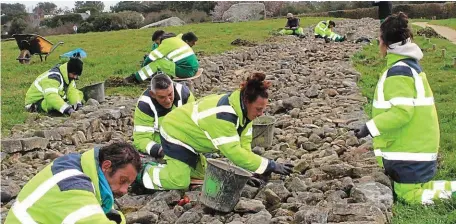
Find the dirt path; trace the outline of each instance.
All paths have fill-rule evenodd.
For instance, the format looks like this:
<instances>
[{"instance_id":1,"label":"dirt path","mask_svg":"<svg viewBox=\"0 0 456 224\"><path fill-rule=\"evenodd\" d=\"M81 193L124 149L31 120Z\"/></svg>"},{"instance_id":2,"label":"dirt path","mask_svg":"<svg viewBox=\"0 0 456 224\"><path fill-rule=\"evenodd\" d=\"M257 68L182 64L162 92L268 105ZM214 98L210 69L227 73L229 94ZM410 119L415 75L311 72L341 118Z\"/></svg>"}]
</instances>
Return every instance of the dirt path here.
<instances>
[{"instance_id":1,"label":"dirt path","mask_svg":"<svg viewBox=\"0 0 456 224\"><path fill-rule=\"evenodd\" d=\"M454 44L456 44L456 31L450 28L444 26L434 25L429 24L426 22L416 22L412 24L425 28L426 27L430 27L434 29L437 33L444 37Z\"/></svg>"}]
</instances>

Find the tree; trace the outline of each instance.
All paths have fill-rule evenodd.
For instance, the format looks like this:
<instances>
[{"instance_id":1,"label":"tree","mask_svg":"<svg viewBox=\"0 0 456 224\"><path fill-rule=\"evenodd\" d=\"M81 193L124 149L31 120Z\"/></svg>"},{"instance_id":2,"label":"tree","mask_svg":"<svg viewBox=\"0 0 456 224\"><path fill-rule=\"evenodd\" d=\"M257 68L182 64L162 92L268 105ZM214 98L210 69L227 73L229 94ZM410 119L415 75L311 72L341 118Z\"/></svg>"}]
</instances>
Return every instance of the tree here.
<instances>
[{"instance_id":1,"label":"tree","mask_svg":"<svg viewBox=\"0 0 456 224\"><path fill-rule=\"evenodd\" d=\"M3 25L10 21L11 21L16 18L24 18L27 14L26 10L25 9L25 5L19 3L11 4L5 3L1 3L1 13L5 15L3 17L2 15L1 24L2 25Z\"/></svg>"},{"instance_id":2,"label":"tree","mask_svg":"<svg viewBox=\"0 0 456 224\"><path fill-rule=\"evenodd\" d=\"M36 7L35 7L33 11L36 13L39 9L41 9L43 13L48 15L53 14L55 14L57 9L57 5L51 2L39 2Z\"/></svg>"},{"instance_id":3,"label":"tree","mask_svg":"<svg viewBox=\"0 0 456 224\"><path fill-rule=\"evenodd\" d=\"M12 20L11 26L9 32L10 35L15 34L19 34L23 33L25 29L26 29L28 25L24 18L18 17Z\"/></svg>"},{"instance_id":4,"label":"tree","mask_svg":"<svg viewBox=\"0 0 456 224\"><path fill-rule=\"evenodd\" d=\"M102 12L104 9L104 3L101 1L76 1L74 11L78 13L82 13L88 11L90 11L91 14L96 14Z\"/></svg>"},{"instance_id":5,"label":"tree","mask_svg":"<svg viewBox=\"0 0 456 224\"><path fill-rule=\"evenodd\" d=\"M147 12L148 6L140 2L134 1L120 1L115 5L110 8L112 12L131 11L140 12L142 13Z\"/></svg>"}]
</instances>

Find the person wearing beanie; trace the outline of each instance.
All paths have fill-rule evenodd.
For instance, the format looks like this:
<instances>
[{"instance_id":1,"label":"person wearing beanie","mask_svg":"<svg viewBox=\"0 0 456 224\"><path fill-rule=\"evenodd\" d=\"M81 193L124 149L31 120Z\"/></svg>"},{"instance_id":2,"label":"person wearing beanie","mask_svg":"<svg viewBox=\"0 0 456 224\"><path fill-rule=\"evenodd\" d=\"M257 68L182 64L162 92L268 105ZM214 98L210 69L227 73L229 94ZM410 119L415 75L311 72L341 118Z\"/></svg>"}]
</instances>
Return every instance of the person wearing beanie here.
<instances>
[{"instance_id":1,"label":"person wearing beanie","mask_svg":"<svg viewBox=\"0 0 456 224\"><path fill-rule=\"evenodd\" d=\"M380 20L380 23L383 23L386 18L392 14L392 2L390 1L374 1L373 6L378 6L378 16Z\"/></svg>"},{"instance_id":2,"label":"person wearing beanie","mask_svg":"<svg viewBox=\"0 0 456 224\"><path fill-rule=\"evenodd\" d=\"M336 25L334 21L328 20L326 21L320 21L316 26L314 29L314 32L315 38L324 38L326 42L334 41L335 42L341 42L345 40L346 39L345 36L340 36L340 35L333 32L332 30Z\"/></svg>"},{"instance_id":3,"label":"person wearing beanie","mask_svg":"<svg viewBox=\"0 0 456 224\"><path fill-rule=\"evenodd\" d=\"M374 95L372 111L372 119L367 122L355 131L355 136L360 139L369 135L373 137L374 153L380 166L384 168L385 173L392 179L394 192L397 200L412 204L433 204L435 199L449 199L456 196L456 181L434 180L438 166L438 154L440 134L439 123L432 90L425 73L419 63L423 57L423 53L418 45L412 42L413 35L408 23L408 18L403 12L387 17L380 27L379 46L380 53L386 58L387 65L380 76Z\"/></svg>"},{"instance_id":4,"label":"person wearing beanie","mask_svg":"<svg viewBox=\"0 0 456 224\"><path fill-rule=\"evenodd\" d=\"M77 89L75 81L78 80L82 73L83 69L83 62L78 58L70 58L69 62L59 65L59 64L37 77L35 81L31 85L26 94L25 101L25 109L30 112L49 112L54 110L64 114L70 114L82 108L83 93Z\"/></svg>"},{"instance_id":5,"label":"person wearing beanie","mask_svg":"<svg viewBox=\"0 0 456 224\"><path fill-rule=\"evenodd\" d=\"M295 35L300 37L304 35L304 32L302 27L300 27L300 19L295 17L294 16L292 13L288 13L287 16L287 22L285 26L285 28L278 32L282 35Z\"/></svg>"},{"instance_id":6,"label":"person wearing beanie","mask_svg":"<svg viewBox=\"0 0 456 224\"><path fill-rule=\"evenodd\" d=\"M184 34L180 34L176 36L171 33L169 34L165 34L160 38L161 40L158 48L152 51L144 61L143 66L140 70L123 79L127 83L140 83L156 74L160 71L172 78L178 77L179 78L187 78L195 76L199 67L199 62L192 48L192 47L198 39L193 33L185 33L185 41L183 40Z\"/></svg>"}]
</instances>

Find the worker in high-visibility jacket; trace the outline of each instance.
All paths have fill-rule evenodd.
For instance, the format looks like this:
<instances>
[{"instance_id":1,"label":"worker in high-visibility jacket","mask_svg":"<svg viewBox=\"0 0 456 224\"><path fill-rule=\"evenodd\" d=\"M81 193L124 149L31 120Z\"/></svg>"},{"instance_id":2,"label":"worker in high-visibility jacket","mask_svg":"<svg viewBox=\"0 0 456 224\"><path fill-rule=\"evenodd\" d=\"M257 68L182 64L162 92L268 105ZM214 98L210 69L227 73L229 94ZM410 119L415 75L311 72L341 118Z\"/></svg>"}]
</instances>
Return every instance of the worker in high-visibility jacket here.
<instances>
[{"instance_id":1,"label":"worker in high-visibility jacket","mask_svg":"<svg viewBox=\"0 0 456 224\"><path fill-rule=\"evenodd\" d=\"M287 16L287 22L285 26L285 28L278 32L283 35L296 35L300 37L304 35L304 32L302 27L300 27L300 19L295 17L294 16L292 13L288 13Z\"/></svg>"},{"instance_id":2,"label":"worker in high-visibility jacket","mask_svg":"<svg viewBox=\"0 0 456 224\"><path fill-rule=\"evenodd\" d=\"M252 120L261 115L266 107L268 100L267 89L271 83L264 81L265 75L261 73L257 73L242 84L241 89L228 94L207 96L191 104L187 104L172 111L164 118L160 129L161 143L165 156L166 164L146 163L137 179L145 188L157 190L164 189L185 189L189 187L191 178L203 180L206 166L206 159L202 153L220 152L236 165L250 171L260 174L267 175L273 172L286 175L290 174L293 165L278 163L255 154L251 151L252 131Z\"/></svg>"},{"instance_id":3,"label":"worker in high-visibility jacket","mask_svg":"<svg viewBox=\"0 0 456 224\"><path fill-rule=\"evenodd\" d=\"M37 77L37 78L31 85L26 94L25 103L25 109L30 112L49 112L52 110L56 110L63 114L70 114L82 108L83 93L77 89L75 81L81 76L83 68L83 62L78 58L70 58L69 62L57 66L49 70Z\"/></svg>"},{"instance_id":4,"label":"worker in high-visibility jacket","mask_svg":"<svg viewBox=\"0 0 456 224\"><path fill-rule=\"evenodd\" d=\"M139 153L131 145L124 143L113 143L113 144L90 150L82 154L69 154L56 159L31 179L22 189L8 213L5 224L28 223L76 223L80 224L99 223L112 224L127 223L122 213L113 209L114 197L126 194L129 186L134 180L141 165Z\"/></svg>"},{"instance_id":5,"label":"worker in high-visibility jacket","mask_svg":"<svg viewBox=\"0 0 456 224\"><path fill-rule=\"evenodd\" d=\"M153 33L152 38L152 42L151 51L155 50L159 45L161 41L162 36L165 34L165 31L161 30L157 30ZM141 67L143 67L149 63L151 62L145 59L147 59L148 58L148 54L145 54L143 58L143 63L142 61Z\"/></svg>"},{"instance_id":6,"label":"worker in high-visibility jacket","mask_svg":"<svg viewBox=\"0 0 456 224\"><path fill-rule=\"evenodd\" d=\"M345 36L342 36L333 32L332 29L336 26L334 21L328 20L326 21L320 21L316 26L314 29L314 32L315 38L324 38L327 42L331 41L340 42L344 41L346 39Z\"/></svg>"},{"instance_id":7,"label":"worker in high-visibility jacket","mask_svg":"<svg viewBox=\"0 0 456 224\"><path fill-rule=\"evenodd\" d=\"M193 77L196 73L199 67L199 62L192 48L193 47L183 40L183 33L176 36L164 39L165 35L163 35L162 40L158 48L152 51L144 61L145 66L144 66L138 71L125 79L126 83L141 82L151 77L160 71L173 78L177 77L184 78ZM193 33L187 33L186 35L193 37L191 43L195 43L198 39Z\"/></svg>"},{"instance_id":8,"label":"worker in high-visibility jacket","mask_svg":"<svg viewBox=\"0 0 456 224\"><path fill-rule=\"evenodd\" d=\"M163 152L161 145L159 128L165 115L178 107L195 101L193 94L190 91L188 87L179 83L174 83L167 75L159 74L152 78L150 87L139 97L134 116L134 129L133 133L134 145L140 152L147 154L153 157L159 158L163 157Z\"/></svg>"},{"instance_id":9,"label":"worker in high-visibility jacket","mask_svg":"<svg viewBox=\"0 0 456 224\"><path fill-rule=\"evenodd\" d=\"M456 181L431 181L437 170L437 162L439 143L439 124L432 91L425 74L418 62L424 56L419 47L411 41L412 33L408 26L408 20L406 14L400 13L389 17L381 24L380 45L380 52L387 57L387 68L380 76L374 96L372 112L372 119L354 133L359 139L370 134L373 138L374 153L379 159L380 165L384 167L386 173L394 182L393 187L398 199L413 204L432 204L434 198L447 199L456 196Z\"/></svg>"}]
</instances>

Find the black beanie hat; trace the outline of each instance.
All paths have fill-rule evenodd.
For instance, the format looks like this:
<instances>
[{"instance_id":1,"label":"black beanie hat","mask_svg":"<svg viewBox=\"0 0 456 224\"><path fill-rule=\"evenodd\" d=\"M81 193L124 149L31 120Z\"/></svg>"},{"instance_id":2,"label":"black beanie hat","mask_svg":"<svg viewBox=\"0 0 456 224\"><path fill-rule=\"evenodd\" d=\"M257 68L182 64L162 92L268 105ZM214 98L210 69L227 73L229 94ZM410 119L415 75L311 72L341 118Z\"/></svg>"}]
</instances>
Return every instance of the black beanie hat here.
<instances>
[{"instance_id":1,"label":"black beanie hat","mask_svg":"<svg viewBox=\"0 0 456 224\"><path fill-rule=\"evenodd\" d=\"M71 57L67 65L67 69L68 73L73 73L78 75L79 77L82 73L83 67L83 63L79 58Z\"/></svg>"}]
</instances>

